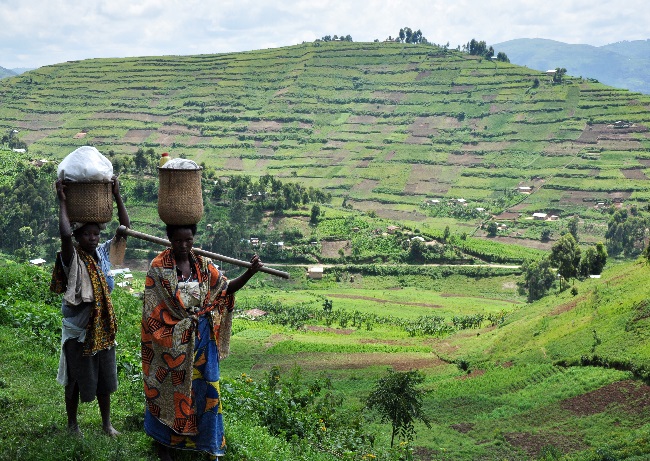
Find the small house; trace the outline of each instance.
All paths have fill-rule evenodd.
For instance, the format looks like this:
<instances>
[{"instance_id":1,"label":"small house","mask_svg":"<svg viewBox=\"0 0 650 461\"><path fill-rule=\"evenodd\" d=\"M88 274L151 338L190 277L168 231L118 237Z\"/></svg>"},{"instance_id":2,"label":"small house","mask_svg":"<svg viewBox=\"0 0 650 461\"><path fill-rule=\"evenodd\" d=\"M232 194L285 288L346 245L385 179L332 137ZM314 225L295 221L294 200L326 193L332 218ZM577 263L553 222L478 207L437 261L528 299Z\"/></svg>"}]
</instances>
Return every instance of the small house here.
<instances>
[{"instance_id":1,"label":"small house","mask_svg":"<svg viewBox=\"0 0 650 461\"><path fill-rule=\"evenodd\" d=\"M538 220L545 220L547 217L547 213L543 213L539 212L537 213L533 213L533 219Z\"/></svg>"},{"instance_id":2,"label":"small house","mask_svg":"<svg viewBox=\"0 0 650 461\"><path fill-rule=\"evenodd\" d=\"M546 75L552 77L557 73L556 69L550 69L546 71Z\"/></svg>"},{"instance_id":3,"label":"small house","mask_svg":"<svg viewBox=\"0 0 650 461\"><path fill-rule=\"evenodd\" d=\"M29 260L30 263L37 266L41 266L45 264L46 261L45 260L41 258L39 258L35 259Z\"/></svg>"},{"instance_id":4,"label":"small house","mask_svg":"<svg viewBox=\"0 0 650 461\"><path fill-rule=\"evenodd\" d=\"M308 275L307 273L308 278L313 279L322 279L324 270L325 269L321 266L316 266L308 268Z\"/></svg>"},{"instance_id":5,"label":"small house","mask_svg":"<svg viewBox=\"0 0 650 461\"><path fill-rule=\"evenodd\" d=\"M387 232L390 234L394 234L399 228L400 227L393 225L391 225L387 227Z\"/></svg>"}]
</instances>

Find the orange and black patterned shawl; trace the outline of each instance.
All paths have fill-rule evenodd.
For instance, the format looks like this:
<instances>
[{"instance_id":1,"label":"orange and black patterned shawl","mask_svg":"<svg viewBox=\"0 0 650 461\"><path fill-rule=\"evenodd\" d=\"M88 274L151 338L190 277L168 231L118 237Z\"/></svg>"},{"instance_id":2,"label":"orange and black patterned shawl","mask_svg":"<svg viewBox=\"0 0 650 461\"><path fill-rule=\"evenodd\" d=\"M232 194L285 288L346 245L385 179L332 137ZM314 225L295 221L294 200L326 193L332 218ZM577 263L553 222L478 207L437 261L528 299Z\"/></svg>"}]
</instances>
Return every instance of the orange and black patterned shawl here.
<instances>
[{"instance_id":1,"label":"orange and black patterned shawl","mask_svg":"<svg viewBox=\"0 0 650 461\"><path fill-rule=\"evenodd\" d=\"M146 402L151 414L179 434L190 435L196 434L196 406L192 399L191 387L193 368L195 333L199 315L211 315L213 330L219 348L220 344L219 329L222 321L234 307L234 296L226 294L228 281L210 260L191 252L190 259L197 275L200 289L201 309L198 314L191 315L186 311L179 293L176 266L171 249L166 249L153 260L146 276L141 333L142 362Z\"/></svg>"}]
</instances>

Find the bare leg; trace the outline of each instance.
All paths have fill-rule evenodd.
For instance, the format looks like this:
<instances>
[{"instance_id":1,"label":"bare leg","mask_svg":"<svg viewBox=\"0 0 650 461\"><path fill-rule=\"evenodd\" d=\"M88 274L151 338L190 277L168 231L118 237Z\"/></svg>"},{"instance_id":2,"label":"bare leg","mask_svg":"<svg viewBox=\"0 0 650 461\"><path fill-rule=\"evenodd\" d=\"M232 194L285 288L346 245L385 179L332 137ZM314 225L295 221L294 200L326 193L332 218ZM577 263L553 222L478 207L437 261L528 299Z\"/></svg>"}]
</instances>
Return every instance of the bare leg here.
<instances>
[{"instance_id":1,"label":"bare leg","mask_svg":"<svg viewBox=\"0 0 650 461\"><path fill-rule=\"evenodd\" d=\"M77 415L78 411L79 401L80 394L78 384L75 382L73 390L72 395L69 399L66 395L65 402L66 404L67 424L68 431L73 435L82 436L81 432L78 425Z\"/></svg>"},{"instance_id":2,"label":"bare leg","mask_svg":"<svg viewBox=\"0 0 650 461\"><path fill-rule=\"evenodd\" d=\"M161 461L173 461L173 457L171 455L171 449L168 447L160 443L156 442L155 442L157 446L157 452L158 456Z\"/></svg>"},{"instance_id":3,"label":"bare leg","mask_svg":"<svg viewBox=\"0 0 650 461\"><path fill-rule=\"evenodd\" d=\"M111 423L110 412L110 394L97 394L97 398L101 416L102 420L102 427L104 432L109 436L114 437L121 434L116 430L114 429Z\"/></svg>"}]
</instances>

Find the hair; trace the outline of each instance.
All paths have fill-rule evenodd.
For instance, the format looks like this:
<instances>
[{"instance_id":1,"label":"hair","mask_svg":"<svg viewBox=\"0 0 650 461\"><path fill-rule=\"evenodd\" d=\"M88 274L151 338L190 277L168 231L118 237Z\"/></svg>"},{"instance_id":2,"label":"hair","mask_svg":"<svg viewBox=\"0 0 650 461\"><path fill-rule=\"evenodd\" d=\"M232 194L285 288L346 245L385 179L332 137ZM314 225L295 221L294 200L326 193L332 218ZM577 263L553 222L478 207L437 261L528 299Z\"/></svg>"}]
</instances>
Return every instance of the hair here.
<instances>
[{"instance_id":1,"label":"hair","mask_svg":"<svg viewBox=\"0 0 650 461\"><path fill-rule=\"evenodd\" d=\"M197 225L195 224L185 224L181 225L167 225L166 228L166 233L169 239L171 239L171 236L178 230L185 229L189 229L192 233L193 237L196 234L197 230Z\"/></svg>"}]
</instances>

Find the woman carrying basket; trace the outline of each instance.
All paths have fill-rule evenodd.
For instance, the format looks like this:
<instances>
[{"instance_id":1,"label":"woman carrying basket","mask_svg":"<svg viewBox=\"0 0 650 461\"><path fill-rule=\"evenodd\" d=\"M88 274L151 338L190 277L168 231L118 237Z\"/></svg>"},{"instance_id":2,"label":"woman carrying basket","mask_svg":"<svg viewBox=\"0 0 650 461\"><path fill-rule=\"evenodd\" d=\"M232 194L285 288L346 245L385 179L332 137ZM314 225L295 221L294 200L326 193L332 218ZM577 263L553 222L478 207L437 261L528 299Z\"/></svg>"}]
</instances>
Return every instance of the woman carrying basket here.
<instances>
[{"instance_id":1,"label":"woman carrying basket","mask_svg":"<svg viewBox=\"0 0 650 461\"><path fill-rule=\"evenodd\" d=\"M226 355L235 293L263 266L256 254L250 261L251 265L241 276L229 281L210 259L194 253L192 247L197 228L195 224L182 225L167 225L167 235L172 247L163 251L152 261L146 277L141 335L144 384L146 403L144 424L146 433L156 441L158 454L161 460L172 460L170 448L188 449L205 452L214 457L223 456L226 449L219 386L219 360Z\"/></svg>"},{"instance_id":2,"label":"woman carrying basket","mask_svg":"<svg viewBox=\"0 0 650 461\"><path fill-rule=\"evenodd\" d=\"M62 330L62 348L57 379L59 383L65 386L65 397L68 429L72 434L81 435L77 419L79 401L89 402L97 398L104 432L112 437L119 434L112 425L110 414L110 396L117 388L117 375L115 355L115 336L117 327L110 294L114 285L109 257L109 250L115 239L99 244L101 229L105 228L105 224L92 222L70 222L65 191L66 186L60 179L55 182L60 207L59 220L61 250L57 255L52 280L51 290L64 294L62 302L63 325ZM112 176L112 193L117 205L119 222L125 227L131 224L121 196L117 177Z\"/></svg>"}]
</instances>

